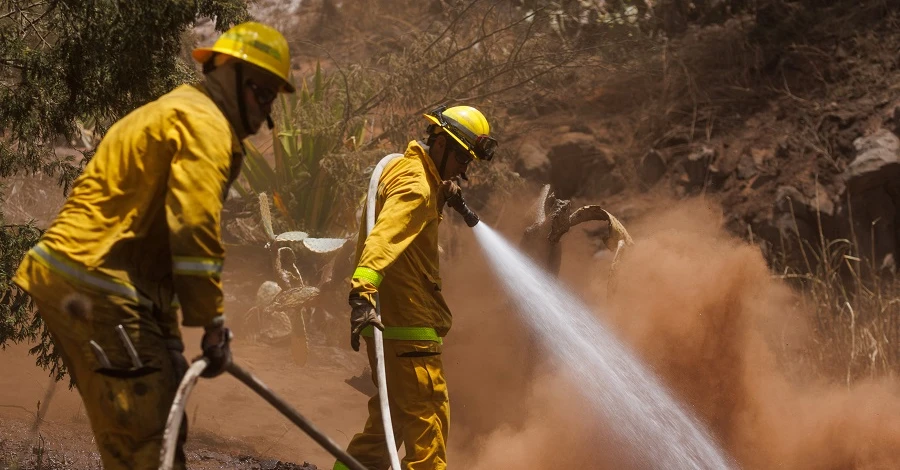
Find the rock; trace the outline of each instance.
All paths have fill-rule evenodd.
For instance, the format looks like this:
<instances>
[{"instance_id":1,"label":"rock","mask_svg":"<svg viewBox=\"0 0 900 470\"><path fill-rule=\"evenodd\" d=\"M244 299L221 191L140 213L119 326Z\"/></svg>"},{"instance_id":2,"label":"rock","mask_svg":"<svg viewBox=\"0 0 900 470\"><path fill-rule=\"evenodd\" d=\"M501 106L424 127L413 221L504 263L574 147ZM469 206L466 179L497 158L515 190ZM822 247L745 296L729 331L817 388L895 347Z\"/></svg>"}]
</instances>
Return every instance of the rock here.
<instances>
[{"instance_id":1,"label":"rock","mask_svg":"<svg viewBox=\"0 0 900 470\"><path fill-rule=\"evenodd\" d=\"M550 170L551 165L548 156L548 152L536 143L527 141L520 146L517 156L517 159L514 163L514 170L524 177L530 179L545 180Z\"/></svg>"},{"instance_id":2,"label":"rock","mask_svg":"<svg viewBox=\"0 0 900 470\"><path fill-rule=\"evenodd\" d=\"M609 151L598 144L593 136L585 133L569 132L560 135L547 154L550 162L550 180L555 192L560 199L568 199L581 193L589 181L595 181L611 171L615 165L615 161Z\"/></svg>"},{"instance_id":3,"label":"rock","mask_svg":"<svg viewBox=\"0 0 900 470\"><path fill-rule=\"evenodd\" d=\"M868 257L875 266L885 266L891 263L885 258L890 255L894 257L898 250L897 237L897 230L895 222L897 211L897 206L886 187L879 186L852 197L850 202L853 216L852 220L859 252ZM870 258L874 255L874 259Z\"/></svg>"},{"instance_id":4,"label":"rock","mask_svg":"<svg viewBox=\"0 0 900 470\"><path fill-rule=\"evenodd\" d=\"M687 176L687 185L689 190L694 189L699 189L705 186L709 173L709 169L717 155L716 150L703 145L700 149L689 154L687 159L681 164Z\"/></svg>"},{"instance_id":5,"label":"rock","mask_svg":"<svg viewBox=\"0 0 900 470\"><path fill-rule=\"evenodd\" d=\"M643 157L640 162L639 169L639 176L645 188L651 187L655 184L665 175L667 168L665 160L660 152L654 149L650 149Z\"/></svg>"},{"instance_id":6,"label":"rock","mask_svg":"<svg viewBox=\"0 0 900 470\"><path fill-rule=\"evenodd\" d=\"M788 241L812 240L815 235L814 227L804 219L798 219L793 217L788 213L782 213L775 217L773 222L775 229L777 229L782 239Z\"/></svg>"},{"instance_id":7,"label":"rock","mask_svg":"<svg viewBox=\"0 0 900 470\"><path fill-rule=\"evenodd\" d=\"M729 174L721 170L717 164L711 164L708 169L708 188L715 190L721 190L728 178Z\"/></svg>"},{"instance_id":8,"label":"rock","mask_svg":"<svg viewBox=\"0 0 900 470\"><path fill-rule=\"evenodd\" d=\"M753 157L745 154L740 157L736 168L737 178L743 180L749 180L758 173L758 169Z\"/></svg>"},{"instance_id":9,"label":"rock","mask_svg":"<svg viewBox=\"0 0 900 470\"><path fill-rule=\"evenodd\" d=\"M292 331L291 320L285 312L273 309L266 309L260 315L260 325L259 338L262 342L273 345L285 345L289 343Z\"/></svg>"},{"instance_id":10,"label":"rock","mask_svg":"<svg viewBox=\"0 0 900 470\"><path fill-rule=\"evenodd\" d=\"M817 183L816 193L810 200L811 207L822 215L829 217L835 216L835 205L830 194L822 185Z\"/></svg>"},{"instance_id":11,"label":"rock","mask_svg":"<svg viewBox=\"0 0 900 470\"><path fill-rule=\"evenodd\" d=\"M770 173L760 173L753 179L751 185L750 184L751 189L757 189L762 187L771 182L776 180L778 174Z\"/></svg>"},{"instance_id":12,"label":"rock","mask_svg":"<svg viewBox=\"0 0 900 470\"><path fill-rule=\"evenodd\" d=\"M818 218L825 217L831 218L835 213L835 205L825 188L819 185L817 191L817 195L809 198L796 188L792 186L780 186L776 191L775 204L776 212L791 214L799 219L814 221Z\"/></svg>"},{"instance_id":13,"label":"rock","mask_svg":"<svg viewBox=\"0 0 900 470\"><path fill-rule=\"evenodd\" d=\"M772 157L772 152L767 149L751 148L751 154L753 161L754 165L758 168L763 168L768 160Z\"/></svg>"},{"instance_id":14,"label":"rock","mask_svg":"<svg viewBox=\"0 0 900 470\"><path fill-rule=\"evenodd\" d=\"M783 140L777 144L776 148L775 153L776 158L783 159L787 159L790 155L790 144L786 141Z\"/></svg>"},{"instance_id":15,"label":"rock","mask_svg":"<svg viewBox=\"0 0 900 470\"><path fill-rule=\"evenodd\" d=\"M275 282L271 281L265 281L259 286L256 296L256 303L257 307L263 308L273 303L277 295L282 292L282 288Z\"/></svg>"},{"instance_id":16,"label":"rock","mask_svg":"<svg viewBox=\"0 0 900 470\"><path fill-rule=\"evenodd\" d=\"M881 129L872 135L858 138L852 142L858 154L844 172L842 178L851 196L861 194L870 189L883 185L895 183L900 175L900 139L892 132L886 129Z\"/></svg>"}]
</instances>

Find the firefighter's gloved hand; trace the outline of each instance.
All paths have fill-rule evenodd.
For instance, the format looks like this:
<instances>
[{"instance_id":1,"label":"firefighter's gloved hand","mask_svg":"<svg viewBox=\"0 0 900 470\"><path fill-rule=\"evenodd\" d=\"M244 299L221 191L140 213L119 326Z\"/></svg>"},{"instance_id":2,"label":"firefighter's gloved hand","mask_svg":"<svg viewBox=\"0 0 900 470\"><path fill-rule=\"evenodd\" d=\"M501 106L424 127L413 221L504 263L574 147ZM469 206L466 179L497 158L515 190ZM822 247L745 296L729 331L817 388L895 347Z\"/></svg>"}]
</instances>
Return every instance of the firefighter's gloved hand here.
<instances>
[{"instance_id":1,"label":"firefighter's gloved hand","mask_svg":"<svg viewBox=\"0 0 900 470\"><path fill-rule=\"evenodd\" d=\"M178 338L167 338L165 341L166 346L173 368L173 373L178 381L180 382L184 376L189 366L187 361L183 354L184 348L183 342Z\"/></svg>"},{"instance_id":2,"label":"firefighter's gloved hand","mask_svg":"<svg viewBox=\"0 0 900 470\"><path fill-rule=\"evenodd\" d=\"M209 364L201 375L206 378L213 378L223 373L232 360L232 355L230 350L231 330L221 325L217 326L207 327L202 340L201 345L203 352L203 356L209 360Z\"/></svg>"},{"instance_id":3,"label":"firefighter's gloved hand","mask_svg":"<svg viewBox=\"0 0 900 470\"><path fill-rule=\"evenodd\" d=\"M374 306L366 300L357 296L351 296L349 303L352 309L350 317L351 321L351 345L355 352L360 350L360 335L363 329L370 325L375 327L383 331L385 326L379 320Z\"/></svg>"},{"instance_id":4,"label":"firefighter's gloved hand","mask_svg":"<svg viewBox=\"0 0 900 470\"><path fill-rule=\"evenodd\" d=\"M439 208L443 208L445 204L452 199L459 196L461 193L461 189L457 182L453 180L446 180L441 183L440 187L439 196Z\"/></svg>"}]
</instances>

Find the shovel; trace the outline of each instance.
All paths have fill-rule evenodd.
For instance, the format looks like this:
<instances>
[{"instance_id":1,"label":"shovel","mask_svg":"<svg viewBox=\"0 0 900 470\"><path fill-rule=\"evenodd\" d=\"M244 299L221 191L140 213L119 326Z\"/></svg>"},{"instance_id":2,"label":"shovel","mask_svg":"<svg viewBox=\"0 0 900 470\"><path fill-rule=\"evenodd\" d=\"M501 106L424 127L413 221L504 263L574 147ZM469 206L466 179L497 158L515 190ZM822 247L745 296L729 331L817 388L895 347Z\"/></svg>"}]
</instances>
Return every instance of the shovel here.
<instances>
[{"instance_id":1,"label":"shovel","mask_svg":"<svg viewBox=\"0 0 900 470\"><path fill-rule=\"evenodd\" d=\"M364 466L338 446L335 442L317 429L314 425L295 410L257 378L233 362L227 366L226 371L257 393L341 462L352 470L368 470ZM208 365L208 359L200 358L189 367L178 389L167 419L161 456L160 470L171 470L173 466L177 440L187 399L201 374Z\"/></svg>"}]
</instances>

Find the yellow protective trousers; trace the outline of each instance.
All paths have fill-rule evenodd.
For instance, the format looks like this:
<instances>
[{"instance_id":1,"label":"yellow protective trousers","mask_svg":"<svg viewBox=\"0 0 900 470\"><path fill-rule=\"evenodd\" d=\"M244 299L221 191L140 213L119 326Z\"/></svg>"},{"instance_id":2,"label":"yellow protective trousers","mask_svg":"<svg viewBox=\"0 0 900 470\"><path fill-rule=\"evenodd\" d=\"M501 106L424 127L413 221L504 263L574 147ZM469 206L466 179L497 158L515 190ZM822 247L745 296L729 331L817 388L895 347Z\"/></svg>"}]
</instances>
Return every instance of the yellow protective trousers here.
<instances>
[{"instance_id":1,"label":"yellow protective trousers","mask_svg":"<svg viewBox=\"0 0 900 470\"><path fill-rule=\"evenodd\" d=\"M447 466L446 447L449 425L449 399L442 366L441 343L430 341L384 340L386 378L395 439L398 445L404 444L406 452L401 462L402 470L445 470ZM346 451L366 467L373 470L386 470L390 465L386 444L378 395L377 394L368 401L369 416L362 433L355 434ZM370 338L366 338L368 356L374 383L376 364L374 341ZM339 462L334 465L334 470L343 470L349 468Z\"/></svg>"},{"instance_id":2,"label":"yellow protective trousers","mask_svg":"<svg viewBox=\"0 0 900 470\"><path fill-rule=\"evenodd\" d=\"M38 258L29 255L24 258L17 274L28 279L28 289L51 335L56 349L73 379L82 398L105 470L154 470L158 468L165 424L180 378L174 368L170 349L151 310L134 302L71 282L48 267ZM136 368L115 328L119 324L123 325L144 367ZM182 449L187 430L186 423L181 427L174 469L185 469L185 457ZM63 308L63 303L74 294L85 302L88 308L84 313ZM108 358L110 367L105 367L93 352L91 340L101 347Z\"/></svg>"}]
</instances>

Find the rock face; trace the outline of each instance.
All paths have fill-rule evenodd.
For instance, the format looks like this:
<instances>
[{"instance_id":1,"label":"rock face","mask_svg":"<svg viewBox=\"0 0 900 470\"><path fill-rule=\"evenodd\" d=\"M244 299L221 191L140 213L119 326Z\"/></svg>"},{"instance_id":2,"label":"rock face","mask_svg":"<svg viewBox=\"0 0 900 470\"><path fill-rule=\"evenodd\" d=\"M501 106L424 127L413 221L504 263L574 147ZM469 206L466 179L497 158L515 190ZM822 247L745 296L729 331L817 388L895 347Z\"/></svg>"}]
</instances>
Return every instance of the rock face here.
<instances>
[{"instance_id":1,"label":"rock face","mask_svg":"<svg viewBox=\"0 0 900 470\"><path fill-rule=\"evenodd\" d=\"M754 234L768 242L769 247L781 251L778 246L784 246L786 255L797 258L787 261L804 269L806 264L821 261L821 247L833 240L847 240L852 244L855 256L865 259L856 272L883 275L894 275L896 270L895 262L900 256L900 224L897 219L900 206L900 138L888 129L880 129L872 134L856 138L853 142L855 153L842 173L830 177L826 175L826 182L801 178L777 187L771 213L767 216L754 219ZM761 173L748 180L751 189L755 189L754 182L765 175ZM777 151L770 158L782 158ZM847 248L840 243L832 247ZM761 167L758 161L754 166Z\"/></svg>"},{"instance_id":2,"label":"rock face","mask_svg":"<svg viewBox=\"0 0 900 470\"><path fill-rule=\"evenodd\" d=\"M622 191L625 185L624 180L615 168L616 164L612 151L599 143L593 135L583 132L565 132L557 137L550 149L547 156L550 163L550 183L559 199L570 199L575 196L590 195L611 195Z\"/></svg>"},{"instance_id":3,"label":"rock face","mask_svg":"<svg viewBox=\"0 0 900 470\"><path fill-rule=\"evenodd\" d=\"M854 247L855 255L867 260L858 268L863 272L878 274L896 274L895 261L900 255L897 209L900 205L900 138L887 129L881 129L870 135L857 138L853 143L856 153L836 182L831 191L821 184L809 185L804 189L798 186L782 185L777 189L771 219L760 226L760 236L774 246L787 241L792 251L799 252L797 243L801 243L810 255L804 262L818 261L823 240L849 240Z\"/></svg>"},{"instance_id":4,"label":"rock face","mask_svg":"<svg viewBox=\"0 0 900 470\"><path fill-rule=\"evenodd\" d=\"M898 257L897 207L900 206L900 139L892 132L886 129L881 129L871 135L858 138L853 143L857 153L841 177L847 189L844 199L850 202L844 217L850 220L853 230L847 235L853 235L859 246L860 253L874 255L873 263L875 268L883 274L894 274L896 269L894 262Z\"/></svg>"}]
</instances>

